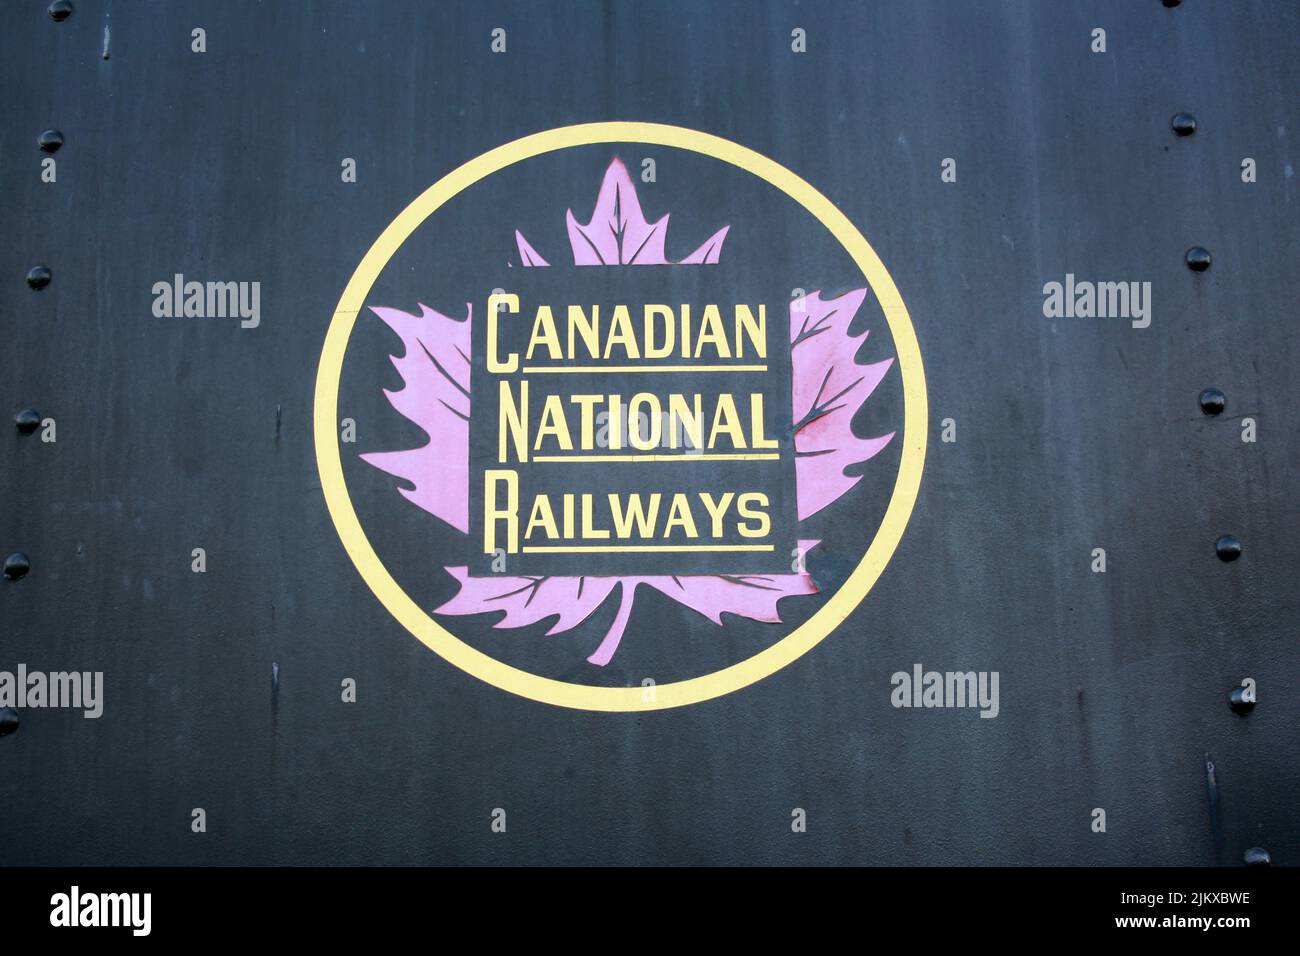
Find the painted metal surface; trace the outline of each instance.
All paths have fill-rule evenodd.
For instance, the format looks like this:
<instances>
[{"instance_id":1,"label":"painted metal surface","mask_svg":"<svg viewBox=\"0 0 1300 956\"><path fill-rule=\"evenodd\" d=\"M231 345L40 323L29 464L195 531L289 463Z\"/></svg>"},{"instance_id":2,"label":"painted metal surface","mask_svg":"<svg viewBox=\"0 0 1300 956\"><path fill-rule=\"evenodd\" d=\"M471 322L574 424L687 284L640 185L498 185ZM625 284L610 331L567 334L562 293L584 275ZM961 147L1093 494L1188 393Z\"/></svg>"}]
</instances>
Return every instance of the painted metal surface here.
<instances>
[{"instance_id":1,"label":"painted metal surface","mask_svg":"<svg viewBox=\"0 0 1300 956\"><path fill-rule=\"evenodd\" d=\"M1297 468L1296 258L1297 5L1284 2L933 2L758 4L109 3L81 0L59 21L40 2L7 5L0 34L0 171L2 378L14 423L6 454L0 552L10 556L0 588L0 667L104 672L104 716L21 708L0 718L0 864L608 863L1239 864L1257 847L1283 865L1300 855ZM428 651L379 605L347 558L323 500L312 427L316 366L339 295L371 243L412 199L461 163L541 129L610 120L664 123L714 133L768 156L815 186L870 240L906 301L925 364L931 430L920 494L898 549L871 593L825 641L772 676L715 700L652 713L594 713L542 705L484 684ZM892 707L890 676L915 666L1000 673L1000 713ZM261 320L155 317L152 287L174 277L261 283ZM1151 282L1150 323L1044 315L1044 284L1079 280ZM383 327L372 322L367 357L344 373L395 388ZM660 150L656 209L695 188ZM592 680L637 687L643 674L633 646ZM370 537L404 543L403 515L375 508ZM689 613L665 601L647 605L668 641ZM355 466L362 498L378 501L392 484ZM562 203L590 202L595 182L554 184ZM832 551L819 567L839 581L851 556ZM1257 682L1258 705L1242 708L1242 679ZM356 680L356 703L339 699L343 679ZM791 832L793 809L806 810L807 832ZM206 810L207 832L192 832L192 809ZM339 176L343 159L356 159L356 183Z\"/></svg>"}]
</instances>

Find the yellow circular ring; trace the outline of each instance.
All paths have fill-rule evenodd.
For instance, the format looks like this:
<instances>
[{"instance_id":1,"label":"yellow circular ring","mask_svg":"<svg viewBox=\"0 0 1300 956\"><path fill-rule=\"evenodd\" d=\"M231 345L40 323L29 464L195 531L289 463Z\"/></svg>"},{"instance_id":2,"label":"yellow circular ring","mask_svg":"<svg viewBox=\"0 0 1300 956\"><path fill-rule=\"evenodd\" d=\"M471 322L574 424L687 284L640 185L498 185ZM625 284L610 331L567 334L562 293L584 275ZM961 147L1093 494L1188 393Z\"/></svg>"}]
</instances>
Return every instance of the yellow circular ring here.
<instances>
[{"instance_id":1,"label":"yellow circular ring","mask_svg":"<svg viewBox=\"0 0 1300 956\"><path fill-rule=\"evenodd\" d=\"M783 166L747 148L717 136L670 125L635 122L599 122L562 127L526 136L491 150L463 164L426 190L400 213L367 252L347 284L329 325L320 360L314 398L314 431L317 462L328 510L348 555L375 596L409 632L451 664L492 685L521 696L554 705L598 711L644 711L689 705L733 692L770 675L807 652L846 619L878 579L900 541L919 491L927 440L927 393L919 348L907 309L883 263L856 227L821 193ZM563 148L614 142L634 142L689 150L730 163L772 184L804 207L830 231L858 265L880 303L892 334L903 383L905 410L901 464L886 514L866 554L841 588L805 623L770 647L738 663L706 675L655 687L649 696L642 687L616 688L580 685L542 677L504 663L468 645L441 626L402 590L375 552L359 522L346 487L336 428L340 377L350 334L373 284L394 253L426 218L467 187L514 163Z\"/></svg>"}]
</instances>

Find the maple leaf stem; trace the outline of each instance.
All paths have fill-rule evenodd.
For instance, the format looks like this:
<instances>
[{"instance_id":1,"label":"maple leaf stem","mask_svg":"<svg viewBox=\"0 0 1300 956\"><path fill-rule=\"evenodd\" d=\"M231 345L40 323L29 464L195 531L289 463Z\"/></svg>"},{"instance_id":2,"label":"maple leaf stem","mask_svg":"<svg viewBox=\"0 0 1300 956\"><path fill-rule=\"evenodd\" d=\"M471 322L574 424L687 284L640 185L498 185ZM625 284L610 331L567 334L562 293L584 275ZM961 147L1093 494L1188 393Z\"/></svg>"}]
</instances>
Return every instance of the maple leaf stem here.
<instances>
[{"instance_id":1,"label":"maple leaf stem","mask_svg":"<svg viewBox=\"0 0 1300 956\"><path fill-rule=\"evenodd\" d=\"M636 585L620 582L620 604L615 618L609 630L593 654L586 659L597 666L605 666L612 658L621 640L633 606L633 595Z\"/></svg>"}]
</instances>

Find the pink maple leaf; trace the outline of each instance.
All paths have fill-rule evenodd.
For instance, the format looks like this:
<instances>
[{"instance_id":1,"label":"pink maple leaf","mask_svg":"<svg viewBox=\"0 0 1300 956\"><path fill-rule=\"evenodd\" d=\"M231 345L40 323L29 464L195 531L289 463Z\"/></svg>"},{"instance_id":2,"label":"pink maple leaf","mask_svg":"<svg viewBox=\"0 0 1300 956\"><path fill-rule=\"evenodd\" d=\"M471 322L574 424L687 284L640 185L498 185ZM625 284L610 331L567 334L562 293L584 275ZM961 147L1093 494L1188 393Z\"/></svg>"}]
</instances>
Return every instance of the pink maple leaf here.
<instances>
[{"instance_id":1,"label":"pink maple leaf","mask_svg":"<svg viewBox=\"0 0 1300 956\"><path fill-rule=\"evenodd\" d=\"M422 509L442 519L462 533L468 533L469 429L470 401L470 304L466 303L466 320L456 321L421 304L420 317L396 309L380 307L371 308L404 342L404 355L391 357L404 383L404 389L384 392L395 409L425 431L430 438L425 445L410 450L363 454L362 459L388 473L411 483L412 489L398 487L402 495Z\"/></svg>"},{"instance_id":2,"label":"pink maple leaf","mask_svg":"<svg viewBox=\"0 0 1300 956\"><path fill-rule=\"evenodd\" d=\"M580 266L619 265L670 265L664 250L669 214L652 223L647 222L642 211L633 181L622 161L615 157L606 171L593 212L587 224L579 223L571 209L566 211L566 223L574 264ZM719 261L722 245L730 227L725 225L677 265L715 264ZM523 266L549 266L548 262L539 255L517 229L516 241Z\"/></svg>"},{"instance_id":3,"label":"pink maple leaf","mask_svg":"<svg viewBox=\"0 0 1300 956\"><path fill-rule=\"evenodd\" d=\"M867 332L851 337L847 330L867 292L861 288L827 301L817 292L790 303L797 510L800 521L821 510L852 488L862 477L844 475L845 467L869 460L889 443L894 433L867 440L852 435L851 419L892 364L892 358L872 365L859 365L854 357ZM763 622L780 623L777 604L782 598L819 592L807 571L771 575L509 576L471 577L465 566L445 568L460 584L457 594L435 613L453 615L503 612L494 628L516 628L554 618L547 635L569 631L588 619L618 588L620 601L615 620L588 661L603 666L612 659L629 620L638 586L651 587L722 626L724 612ZM421 304L421 316L389 308L371 308L404 342L404 355L392 358L405 383L402 391L385 391L392 405L431 436L427 444L410 450L362 455L363 460L413 485L399 490L408 500L462 532L468 534L470 377L470 305L464 322L447 317ZM645 219L633 183L623 163L615 158L608 167L590 220L583 224L568 209L566 221L574 265L670 264L664 252L668 214L651 224ZM724 226L677 265L717 264L729 226ZM516 245L524 267L548 267L548 262L517 229ZM800 540L800 553L807 554L819 541Z\"/></svg>"},{"instance_id":4,"label":"pink maple leaf","mask_svg":"<svg viewBox=\"0 0 1300 956\"><path fill-rule=\"evenodd\" d=\"M855 362L855 353L868 334L865 330L859 336L849 336L848 328L867 292L860 288L831 300L823 300L819 291L792 302L790 330L795 434L797 508L799 521L817 513L853 487L863 476L845 476L843 468L872 458L887 445L895 433L865 440L852 435L851 417L875 389L892 363L892 358L865 366Z\"/></svg>"},{"instance_id":5,"label":"pink maple leaf","mask_svg":"<svg viewBox=\"0 0 1300 956\"><path fill-rule=\"evenodd\" d=\"M614 622L588 661L602 666L608 663L620 642L631 612L636 587L646 584L722 626L721 613L732 613L763 622L780 623L776 603L783 597L816 593L818 589L806 572L775 575L670 575L609 577L577 576L469 577L468 567L450 567L446 569L460 583L460 589L454 597L434 611L444 614L469 614L500 610L505 612L494 628L517 628L553 617L557 618L546 634L551 635L566 631L583 622L600 607L616 587L621 589L620 603ZM819 541L800 540L800 552L806 554Z\"/></svg>"}]
</instances>

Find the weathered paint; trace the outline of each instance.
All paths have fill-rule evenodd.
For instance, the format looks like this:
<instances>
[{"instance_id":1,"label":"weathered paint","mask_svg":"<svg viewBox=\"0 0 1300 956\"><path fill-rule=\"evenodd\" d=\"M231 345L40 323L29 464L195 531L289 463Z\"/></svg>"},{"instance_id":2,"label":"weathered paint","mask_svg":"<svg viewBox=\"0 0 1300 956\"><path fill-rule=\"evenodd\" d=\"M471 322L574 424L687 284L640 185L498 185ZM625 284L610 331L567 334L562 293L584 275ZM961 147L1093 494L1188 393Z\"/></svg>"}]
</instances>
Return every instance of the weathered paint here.
<instances>
[{"instance_id":1,"label":"weathered paint","mask_svg":"<svg viewBox=\"0 0 1300 956\"><path fill-rule=\"evenodd\" d=\"M13 433L4 471L3 549L32 555L31 573L0 585L1 664L105 672L104 717L41 709L0 716L0 863L820 862L1097 864L1294 862L1300 852L1296 604L1299 376L1291 313L1297 298L1295 3L1114 0L1079 7L1045 3L577 4L550 12L534 3L78 3L66 20L40 2L6 5L0 43L5 118L0 146L0 316L8 345L0 363L12 413L31 405L59 422L57 443ZM924 356L932 427L924 481L906 533L875 589L827 640L777 673L739 692L673 711L608 714L553 708L483 685L414 641L364 587L340 545L322 499L311 426L316 362L341 289L372 242L415 195L465 161L538 130L613 119L668 123L721 135L799 172L869 238L906 300ZM1000 715L891 707L890 674L932 668L1000 672ZM262 321L161 319L151 315L151 285L174 276L262 283ZM1067 276L1152 283L1152 323L1043 316L1042 286ZM40 130L64 132L54 183L41 182ZM1259 682L1259 706L1238 717L1223 700L1247 676ZM604 668L611 686L640 685L634 647ZM1232 398L1232 413L1206 417L1197 404L1209 381ZM685 631L690 611L655 604L665 636ZM1228 565L1207 546L1229 528L1245 547ZM377 328L368 377L392 376ZM821 566L845 578L858 555L829 553ZM1194 113L1196 134L1181 137L1170 116ZM661 156L656 189L680 188ZM1191 248L1213 250L1213 268L1195 269ZM1090 52L1093 28L1107 29L1108 53ZM490 52L495 27L508 30L508 53ZM792 808L807 810L807 833L791 833ZM1107 573L1090 572L1092 549L1106 549ZM194 807L206 809L207 833L190 832ZM1090 831L1094 807L1106 808L1107 833ZM807 53L791 52L791 29L806 30ZM357 182L341 182L340 162L356 158ZM508 811L508 832L491 832L493 809ZM1257 182L1241 181L1243 157L1258 162ZM1245 417L1257 421L1258 441L1239 440ZM356 679L356 704L340 700L343 679ZM206 30L206 53L191 52L192 29ZM957 442L939 440L943 420L955 421ZM372 537L400 536L381 516ZM365 494L392 493L378 475Z\"/></svg>"}]
</instances>

